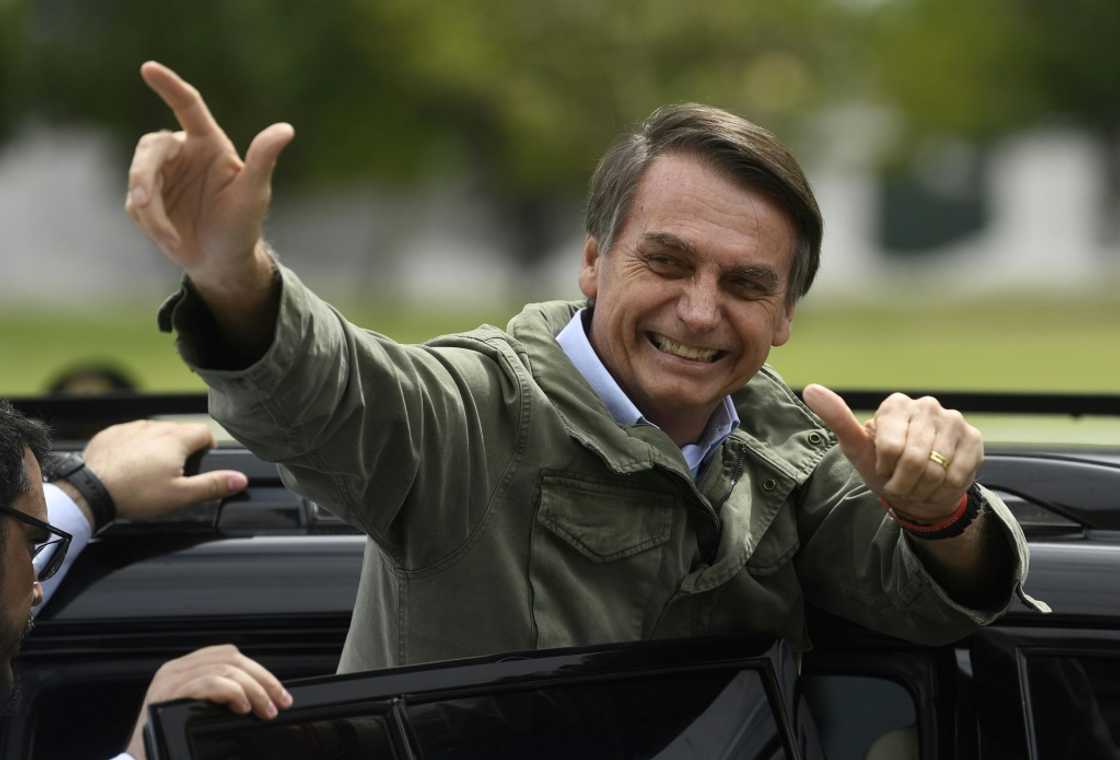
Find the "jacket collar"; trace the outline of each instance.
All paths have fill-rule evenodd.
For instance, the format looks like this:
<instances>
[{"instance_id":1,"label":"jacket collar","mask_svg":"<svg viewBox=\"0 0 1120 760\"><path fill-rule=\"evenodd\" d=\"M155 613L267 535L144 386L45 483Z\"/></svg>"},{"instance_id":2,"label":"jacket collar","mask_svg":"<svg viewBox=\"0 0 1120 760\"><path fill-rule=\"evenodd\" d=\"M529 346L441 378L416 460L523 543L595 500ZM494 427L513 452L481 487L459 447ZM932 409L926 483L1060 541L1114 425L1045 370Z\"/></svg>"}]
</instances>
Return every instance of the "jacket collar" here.
<instances>
[{"instance_id":1,"label":"jacket collar","mask_svg":"<svg viewBox=\"0 0 1120 760\"><path fill-rule=\"evenodd\" d=\"M645 424L621 425L615 422L609 410L555 341L555 336L568 324L575 312L587 304L580 302L555 301L528 305L510 321L506 331L518 342L532 374L553 405L572 437L597 454L610 469L622 475L659 466L675 471L692 480L680 450L662 430ZM831 434L770 367L763 367L743 388L732 396L743 426L731 434L731 441L745 446L779 472L799 483L804 480L835 441Z\"/></svg>"},{"instance_id":2,"label":"jacket collar","mask_svg":"<svg viewBox=\"0 0 1120 760\"><path fill-rule=\"evenodd\" d=\"M689 477L686 464L679 450L663 431L645 424L621 425L615 422L606 406L556 342L555 337L584 303L556 301L529 305L509 322L507 331L520 345L528 362L531 373L553 405L571 436L599 456L610 469L623 475L660 465L678 471Z\"/></svg>"}]
</instances>

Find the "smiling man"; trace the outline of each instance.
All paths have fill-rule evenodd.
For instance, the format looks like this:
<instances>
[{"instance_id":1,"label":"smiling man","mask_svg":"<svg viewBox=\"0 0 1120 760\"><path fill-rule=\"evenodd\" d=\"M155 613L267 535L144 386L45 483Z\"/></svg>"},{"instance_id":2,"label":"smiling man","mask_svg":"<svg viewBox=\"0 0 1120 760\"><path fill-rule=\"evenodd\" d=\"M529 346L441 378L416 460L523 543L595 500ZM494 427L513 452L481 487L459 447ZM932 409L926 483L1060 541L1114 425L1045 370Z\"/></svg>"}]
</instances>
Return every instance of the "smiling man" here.
<instances>
[{"instance_id":1,"label":"smiling man","mask_svg":"<svg viewBox=\"0 0 1120 760\"><path fill-rule=\"evenodd\" d=\"M580 284L583 293L595 304L589 337L596 353L628 398L681 447L698 440L714 411L762 367L770 348L788 341L796 297L787 296L787 277L793 263L797 234L786 213L766 194L742 185L690 149L657 157L638 181L628 219L611 242L610 255L600 250L598 238L608 239L609 230L586 238Z\"/></svg>"},{"instance_id":2,"label":"smiling man","mask_svg":"<svg viewBox=\"0 0 1120 760\"><path fill-rule=\"evenodd\" d=\"M349 324L275 260L261 237L274 165L295 131L276 123L255 137L243 161L194 89L166 67L149 61L140 74L173 111L181 129L141 137L131 166L126 209L143 232L186 274L183 287L160 311L161 326L177 331L179 352L211 387L211 413L256 454L279 463L286 483L369 534L359 593L340 668L349 671L500 651L658 637L758 633L785 638L796 648L807 648L806 601L890 634L927 642L951 641L1000 614L1024 580L1028 550L1006 506L973 482L984 453L979 431L934 400L894 395L863 425L833 392L811 385L803 404L765 363L769 349L789 340L797 302L809 289L818 266L823 222L809 186L794 158L770 133L730 113L697 104L662 108L608 151L592 179L579 284L588 301L530 304L503 330L489 326L409 347Z\"/></svg>"}]
</instances>

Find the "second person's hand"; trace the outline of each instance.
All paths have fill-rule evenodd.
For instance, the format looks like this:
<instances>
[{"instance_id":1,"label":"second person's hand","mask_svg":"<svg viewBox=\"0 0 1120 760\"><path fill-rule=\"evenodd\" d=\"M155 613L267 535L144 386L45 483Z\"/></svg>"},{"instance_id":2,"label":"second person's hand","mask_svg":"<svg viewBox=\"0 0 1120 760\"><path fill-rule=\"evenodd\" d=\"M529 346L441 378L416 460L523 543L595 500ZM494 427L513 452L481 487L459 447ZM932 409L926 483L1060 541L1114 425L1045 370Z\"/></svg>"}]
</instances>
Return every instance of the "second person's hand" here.
<instances>
[{"instance_id":1,"label":"second person's hand","mask_svg":"<svg viewBox=\"0 0 1120 760\"><path fill-rule=\"evenodd\" d=\"M118 516L133 520L154 519L190 504L220 499L243 490L249 483L244 473L232 470L216 471L190 476L184 474L184 462L192 453L214 447L214 436L205 424L139 420L106 428L92 438L84 451L85 463L103 483L115 503Z\"/></svg>"}]
</instances>

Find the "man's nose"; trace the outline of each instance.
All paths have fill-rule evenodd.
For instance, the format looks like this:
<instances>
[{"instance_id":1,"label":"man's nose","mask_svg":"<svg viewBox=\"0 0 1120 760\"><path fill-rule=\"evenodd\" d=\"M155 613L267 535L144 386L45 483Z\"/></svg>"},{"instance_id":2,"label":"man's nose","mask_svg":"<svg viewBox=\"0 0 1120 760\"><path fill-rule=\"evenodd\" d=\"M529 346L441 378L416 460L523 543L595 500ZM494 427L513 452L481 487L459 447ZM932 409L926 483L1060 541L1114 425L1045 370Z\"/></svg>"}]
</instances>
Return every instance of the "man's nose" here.
<instances>
[{"instance_id":1,"label":"man's nose","mask_svg":"<svg viewBox=\"0 0 1120 760\"><path fill-rule=\"evenodd\" d=\"M33 585L33 593L32 606L38 606L43 603L44 594L42 586L39 581L35 581Z\"/></svg>"},{"instance_id":2,"label":"man's nose","mask_svg":"<svg viewBox=\"0 0 1120 760\"><path fill-rule=\"evenodd\" d=\"M720 312L718 284L710 283L700 279L695 279L686 285L677 305L679 317L688 329L698 332L704 332L714 329L720 322Z\"/></svg>"}]
</instances>

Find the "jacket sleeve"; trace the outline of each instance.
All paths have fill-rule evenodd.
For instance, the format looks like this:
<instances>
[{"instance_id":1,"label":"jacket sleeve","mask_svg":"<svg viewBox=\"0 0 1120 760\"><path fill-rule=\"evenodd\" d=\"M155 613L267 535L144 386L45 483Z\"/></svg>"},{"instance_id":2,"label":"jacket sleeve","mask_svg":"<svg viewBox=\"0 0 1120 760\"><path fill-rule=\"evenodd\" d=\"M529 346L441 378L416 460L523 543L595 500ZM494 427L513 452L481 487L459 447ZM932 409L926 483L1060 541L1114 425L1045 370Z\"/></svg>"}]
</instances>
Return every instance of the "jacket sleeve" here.
<instances>
[{"instance_id":1,"label":"jacket sleeve","mask_svg":"<svg viewBox=\"0 0 1120 760\"><path fill-rule=\"evenodd\" d=\"M956 640L999 617L1008 607L1014 593L1026 598L1022 591L1029 564L1028 547L1020 527L1002 500L983 488L988 518L1008 543L1014 562L999 603L988 609L967 608L953 599L929 573L911 546L911 538L890 518L836 446L823 459L800 492L797 508L801 546L796 562L807 601L823 609L884 633L920 643L939 644Z\"/></svg>"},{"instance_id":2,"label":"jacket sleeve","mask_svg":"<svg viewBox=\"0 0 1120 760\"><path fill-rule=\"evenodd\" d=\"M281 267L281 301L274 335L267 353L243 370L208 369L207 340L213 336L212 320L199 296L187 285L161 309L161 324L176 330L179 353L210 387L210 414L233 436L261 458L279 463L286 484L371 535L395 561L413 570L432 564L461 545L478 525L517 450L520 412L518 376L508 365L514 353L482 332L437 346L408 346L354 326L305 287L292 272Z\"/></svg>"}]
</instances>

